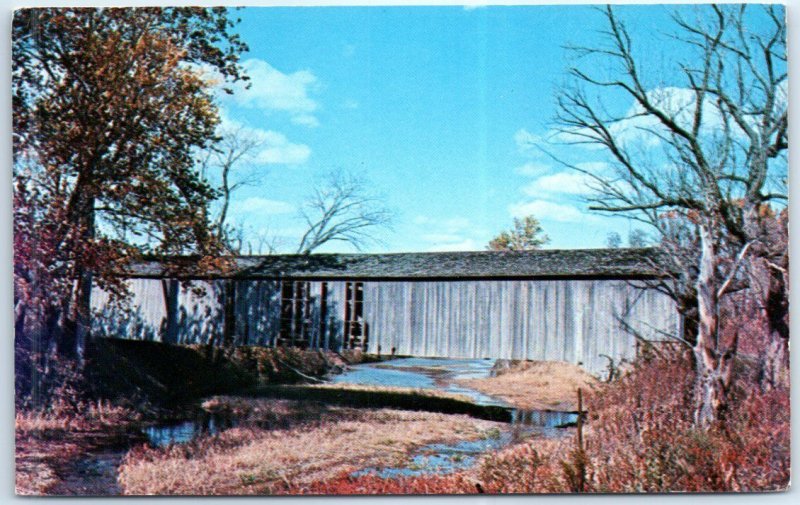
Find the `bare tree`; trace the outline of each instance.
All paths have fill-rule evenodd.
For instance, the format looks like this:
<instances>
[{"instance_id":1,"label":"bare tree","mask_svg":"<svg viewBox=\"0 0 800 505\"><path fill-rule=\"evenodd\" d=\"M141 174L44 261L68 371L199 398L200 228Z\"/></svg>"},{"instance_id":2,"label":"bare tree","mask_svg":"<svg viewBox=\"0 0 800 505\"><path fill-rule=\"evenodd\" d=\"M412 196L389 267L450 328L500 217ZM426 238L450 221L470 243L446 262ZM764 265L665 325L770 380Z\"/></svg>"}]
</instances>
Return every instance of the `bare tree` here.
<instances>
[{"instance_id":1,"label":"bare tree","mask_svg":"<svg viewBox=\"0 0 800 505\"><path fill-rule=\"evenodd\" d=\"M262 178L263 174L255 173L249 165L253 162L258 151L264 144L264 139L243 125L221 130L217 143L206 151L200 159L201 172L204 177L209 177L213 173L215 178L219 177L220 209L214 220L214 226L226 247L237 252L243 248L242 230L228 222L228 213L233 193L240 188L257 184Z\"/></svg>"},{"instance_id":2,"label":"bare tree","mask_svg":"<svg viewBox=\"0 0 800 505\"><path fill-rule=\"evenodd\" d=\"M675 238L676 228L683 245L699 244L699 251L675 254L675 261L697 261L688 268L697 274L692 281L697 301L698 328L696 338L686 342L692 348L696 363L696 424L706 427L723 418L732 376L732 363L737 351L737 337L723 341L720 331L720 301L747 280L744 265L766 261L766 271L782 274L779 269L769 267L771 251L763 220L771 203L786 201L786 173L787 125L785 21L781 7L772 5L755 9L742 5L711 5L697 8L697 19L690 22L676 13L674 41L684 49L685 60L679 62L671 83L648 84L642 58L637 60L632 34L612 7L602 9L608 26L604 33L607 46L573 48L580 56L592 61L591 71L576 67L569 69L575 85L559 96L557 121L560 136L573 142L600 145L611 157L614 173L610 176L571 166L591 177L595 193L591 198L591 209L624 214L653 226L666 238ZM610 113L611 97L627 96L635 105L625 114ZM784 347L789 337L775 327L776 348ZM762 294L763 311L770 311L769 294ZM686 226L697 231L697 242L686 233Z\"/></svg>"},{"instance_id":3,"label":"bare tree","mask_svg":"<svg viewBox=\"0 0 800 505\"><path fill-rule=\"evenodd\" d=\"M322 183L315 188L303 205L300 214L307 227L297 249L298 253L309 254L324 244L335 241L346 242L360 250L368 243L376 241L374 233L379 229L390 227L393 216L392 211L388 209L382 199L369 187L369 183L362 177L340 170L336 170L327 174Z\"/></svg>"}]
</instances>

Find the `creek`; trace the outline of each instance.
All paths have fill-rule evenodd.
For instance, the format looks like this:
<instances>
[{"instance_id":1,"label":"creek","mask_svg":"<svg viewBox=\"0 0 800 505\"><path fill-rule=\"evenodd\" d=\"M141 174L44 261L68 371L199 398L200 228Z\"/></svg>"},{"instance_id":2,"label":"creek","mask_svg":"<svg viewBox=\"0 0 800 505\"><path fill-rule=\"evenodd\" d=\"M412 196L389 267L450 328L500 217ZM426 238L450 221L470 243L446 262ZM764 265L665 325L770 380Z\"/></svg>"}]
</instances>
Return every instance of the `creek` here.
<instances>
[{"instance_id":1,"label":"creek","mask_svg":"<svg viewBox=\"0 0 800 505\"><path fill-rule=\"evenodd\" d=\"M468 414L479 418L505 421L509 427L488 433L483 439L448 444L432 444L421 447L410 454L406 465L390 468L365 468L352 475L374 474L387 478L438 473L449 473L468 468L476 463L481 455L534 436L550 437L561 436L564 432L561 428L573 425L577 419L576 412L532 411L517 409L502 400L457 384L458 379L475 379L490 377L494 374L494 360L469 360L418 358L400 358L392 360L353 365L344 372L329 379L332 384L341 385L411 388L415 390L431 390L469 398L470 408ZM190 442L200 437L212 435L236 426L259 425L259 421L220 412L211 413L198 408L181 419L147 425L140 432L151 445L159 447ZM68 469L56 494L64 495L77 494L108 495L120 493L115 478L117 467L129 447L87 455ZM369 401L365 402L361 393L358 407L374 406ZM274 422L260 427L270 429L275 427ZM141 442L141 438L132 439L131 446ZM436 410L435 406L425 410Z\"/></svg>"}]
</instances>

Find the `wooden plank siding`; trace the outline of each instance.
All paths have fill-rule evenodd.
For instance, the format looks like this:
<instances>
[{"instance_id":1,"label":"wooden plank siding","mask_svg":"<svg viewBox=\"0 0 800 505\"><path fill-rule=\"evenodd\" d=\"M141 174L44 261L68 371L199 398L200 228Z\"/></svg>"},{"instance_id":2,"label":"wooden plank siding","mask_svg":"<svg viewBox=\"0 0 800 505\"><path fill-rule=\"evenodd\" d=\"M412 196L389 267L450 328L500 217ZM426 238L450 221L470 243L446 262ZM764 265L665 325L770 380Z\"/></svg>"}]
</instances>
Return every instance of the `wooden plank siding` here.
<instances>
[{"instance_id":1,"label":"wooden plank siding","mask_svg":"<svg viewBox=\"0 0 800 505\"><path fill-rule=\"evenodd\" d=\"M635 337L623 329L618 318L649 338L657 340L679 331L680 323L673 300L654 290L642 289L633 281L608 279L531 280L434 280L364 281L363 317L368 331L367 351L429 357L559 360L580 364L593 373L603 373L608 362L602 354L618 359L634 357ZM92 302L94 310L93 331L98 335L138 339L162 340L166 337L167 311L163 279L128 279L132 294L126 311L110 305L108 297L102 290L94 289ZM279 332L281 309L281 282L276 280L235 280L235 334L232 341L238 345L275 345ZM178 301L177 343L221 343L223 336L225 284L221 280L194 281L179 290ZM344 341L344 308L346 304L346 280L309 281L309 309L303 314L305 346L341 349ZM323 281L326 285L324 324L320 301Z\"/></svg>"}]
</instances>

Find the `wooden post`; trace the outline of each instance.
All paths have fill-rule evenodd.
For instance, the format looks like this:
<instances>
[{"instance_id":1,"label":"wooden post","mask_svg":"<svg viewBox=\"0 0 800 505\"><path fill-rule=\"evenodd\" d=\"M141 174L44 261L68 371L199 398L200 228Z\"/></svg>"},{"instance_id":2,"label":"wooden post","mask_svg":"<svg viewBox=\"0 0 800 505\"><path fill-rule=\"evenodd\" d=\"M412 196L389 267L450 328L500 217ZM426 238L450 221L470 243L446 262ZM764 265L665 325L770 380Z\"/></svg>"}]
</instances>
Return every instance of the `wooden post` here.
<instances>
[{"instance_id":1,"label":"wooden post","mask_svg":"<svg viewBox=\"0 0 800 505\"><path fill-rule=\"evenodd\" d=\"M582 396L582 392L581 388L577 388L578 407L577 430L577 443L579 451L583 451L583 411Z\"/></svg>"},{"instance_id":2,"label":"wooden post","mask_svg":"<svg viewBox=\"0 0 800 505\"><path fill-rule=\"evenodd\" d=\"M583 437L583 411L582 392L581 388L577 388L578 406L577 429L577 449L576 468L578 476L578 492L585 492L586 477L584 444Z\"/></svg>"}]
</instances>

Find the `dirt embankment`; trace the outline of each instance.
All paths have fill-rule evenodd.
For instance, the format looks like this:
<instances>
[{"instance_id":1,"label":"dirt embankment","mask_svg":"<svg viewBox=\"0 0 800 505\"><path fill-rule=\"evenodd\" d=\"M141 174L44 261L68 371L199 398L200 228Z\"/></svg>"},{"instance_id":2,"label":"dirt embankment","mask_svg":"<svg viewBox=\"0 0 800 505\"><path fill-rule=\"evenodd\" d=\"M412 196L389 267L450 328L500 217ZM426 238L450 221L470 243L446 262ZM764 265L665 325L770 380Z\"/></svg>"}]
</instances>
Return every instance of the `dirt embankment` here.
<instances>
[{"instance_id":1,"label":"dirt embankment","mask_svg":"<svg viewBox=\"0 0 800 505\"><path fill-rule=\"evenodd\" d=\"M359 356L342 355L326 351L294 348L243 346L230 349L200 345L171 345L155 342L118 339L97 339L88 350L87 363L88 386L93 396L140 410L144 407L170 406L211 395L234 392L253 387L271 384L291 384L301 382L311 382L359 360Z\"/></svg>"},{"instance_id":2,"label":"dirt embankment","mask_svg":"<svg viewBox=\"0 0 800 505\"><path fill-rule=\"evenodd\" d=\"M597 379L578 366L564 362L536 361L506 362L497 361L495 376L483 379L465 379L457 381L463 385L494 397L500 398L519 408L533 410L543 410L566 411L577 409L577 388L585 389L595 387L598 383Z\"/></svg>"}]
</instances>

